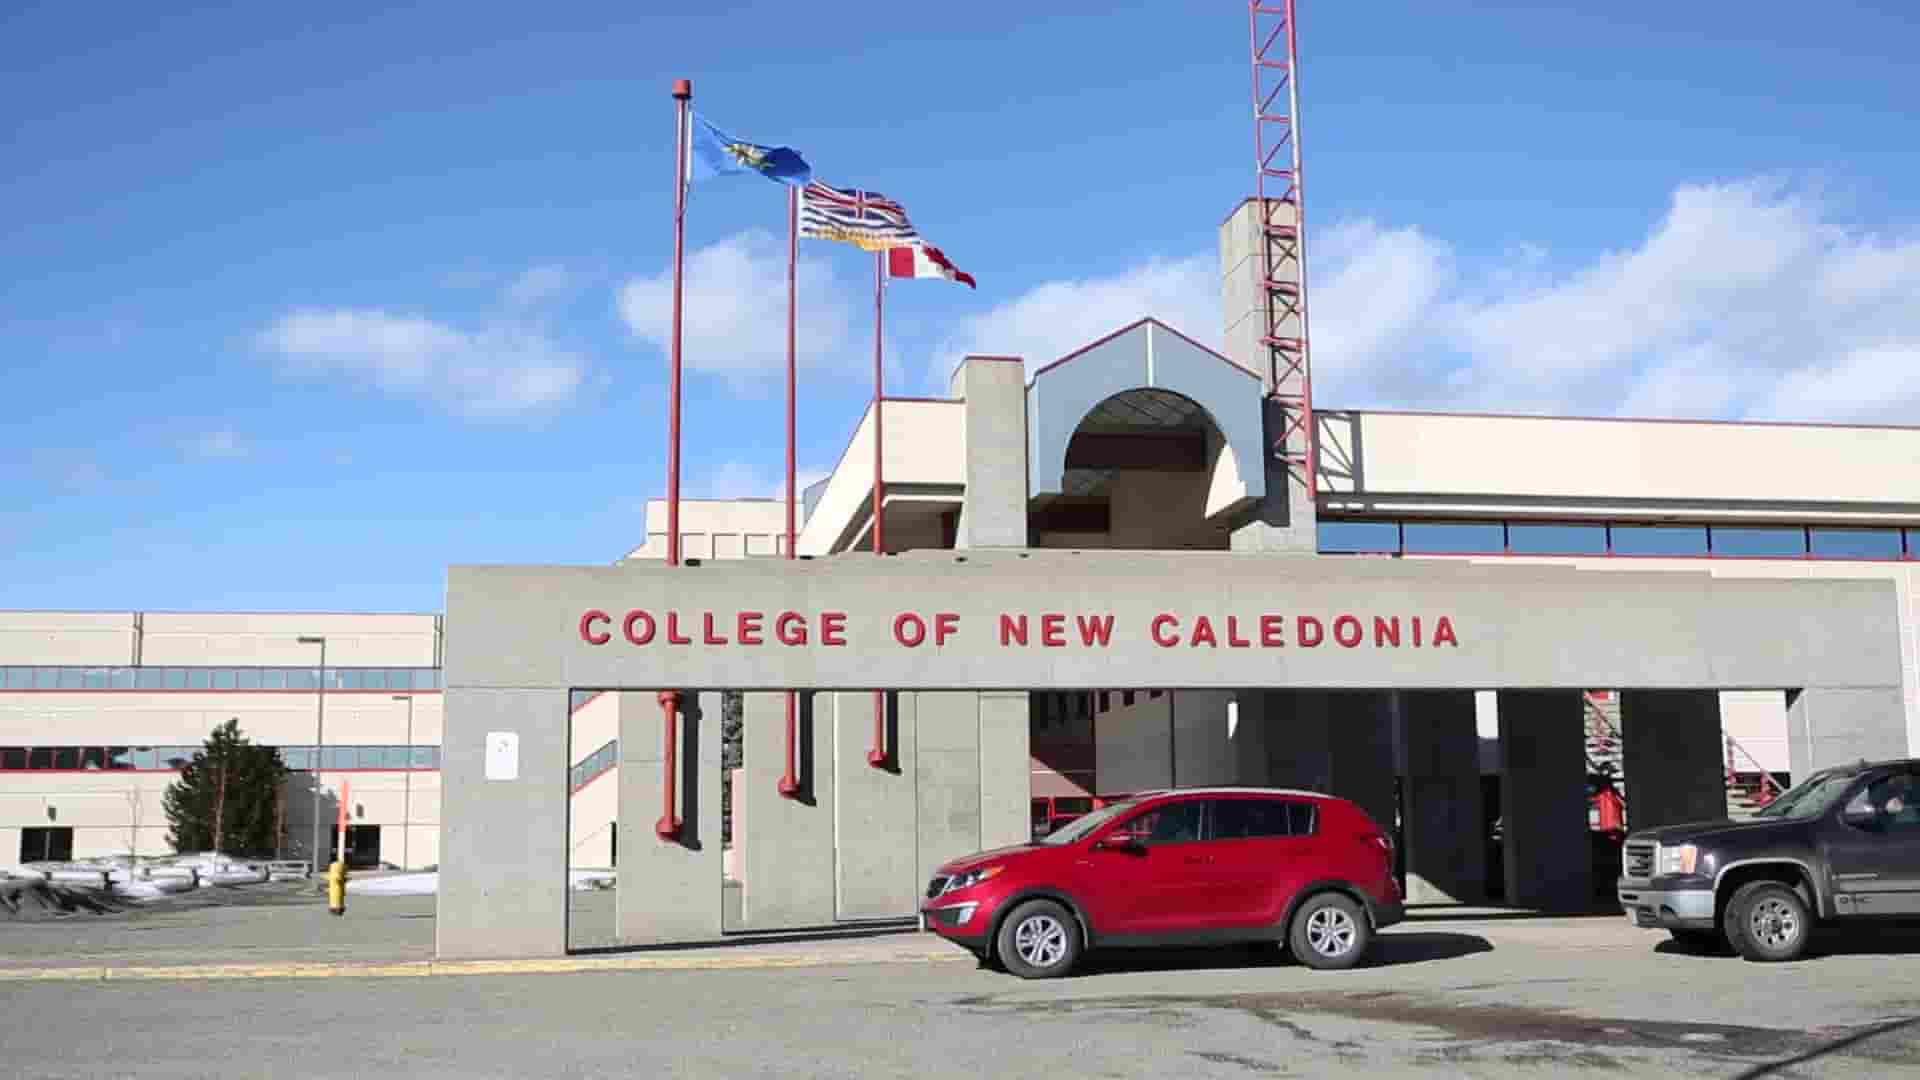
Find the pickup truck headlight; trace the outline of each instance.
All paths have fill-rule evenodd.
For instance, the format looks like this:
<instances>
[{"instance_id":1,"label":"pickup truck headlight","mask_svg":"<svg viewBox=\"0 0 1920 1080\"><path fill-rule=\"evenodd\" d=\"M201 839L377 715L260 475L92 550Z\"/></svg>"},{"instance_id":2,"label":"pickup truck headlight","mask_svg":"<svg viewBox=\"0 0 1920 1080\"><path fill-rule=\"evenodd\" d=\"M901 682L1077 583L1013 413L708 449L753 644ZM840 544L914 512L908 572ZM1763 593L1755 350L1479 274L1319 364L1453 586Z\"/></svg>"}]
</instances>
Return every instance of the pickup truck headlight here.
<instances>
[{"instance_id":1,"label":"pickup truck headlight","mask_svg":"<svg viewBox=\"0 0 1920 1080\"><path fill-rule=\"evenodd\" d=\"M966 872L952 878L942 892L951 892L977 885L999 874L1003 868L997 865L993 865Z\"/></svg>"},{"instance_id":2,"label":"pickup truck headlight","mask_svg":"<svg viewBox=\"0 0 1920 1080\"><path fill-rule=\"evenodd\" d=\"M1690 875L1695 872L1699 857L1699 849L1694 844L1685 844L1672 847L1661 846L1659 852L1657 872L1662 875Z\"/></svg>"}]
</instances>

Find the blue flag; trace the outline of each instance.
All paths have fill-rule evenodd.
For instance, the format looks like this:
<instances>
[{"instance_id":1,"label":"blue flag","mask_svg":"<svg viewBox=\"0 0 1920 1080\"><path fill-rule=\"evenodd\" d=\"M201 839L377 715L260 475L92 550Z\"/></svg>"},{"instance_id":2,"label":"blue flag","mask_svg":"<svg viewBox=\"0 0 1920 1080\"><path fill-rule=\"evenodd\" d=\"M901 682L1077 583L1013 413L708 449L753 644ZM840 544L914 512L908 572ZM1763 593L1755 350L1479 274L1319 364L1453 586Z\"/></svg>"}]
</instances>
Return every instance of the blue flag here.
<instances>
[{"instance_id":1,"label":"blue flag","mask_svg":"<svg viewBox=\"0 0 1920 1080\"><path fill-rule=\"evenodd\" d=\"M724 175L755 173L777 182L803 187L811 181L811 168L797 152L788 147L761 145L734 138L694 114L689 167L689 180L707 179Z\"/></svg>"}]
</instances>

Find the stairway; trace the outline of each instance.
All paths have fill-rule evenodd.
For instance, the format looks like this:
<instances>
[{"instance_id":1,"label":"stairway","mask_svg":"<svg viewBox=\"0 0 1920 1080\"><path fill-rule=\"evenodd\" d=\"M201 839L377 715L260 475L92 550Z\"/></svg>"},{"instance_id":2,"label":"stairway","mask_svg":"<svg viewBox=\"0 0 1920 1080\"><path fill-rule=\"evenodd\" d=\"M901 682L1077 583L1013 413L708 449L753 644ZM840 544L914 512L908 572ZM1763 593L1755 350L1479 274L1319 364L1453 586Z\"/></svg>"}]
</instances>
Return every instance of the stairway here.
<instances>
[{"instance_id":1,"label":"stairway","mask_svg":"<svg viewBox=\"0 0 1920 1080\"><path fill-rule=\"evenodd\" d=\"M1585 751L1589 773L1609 777L1623 799L1625 794L1625 779L1623 749L1620 721L1620 702L1617 693L1601 697L1590 691L1582 695L1585 705Z\"/></svg>"}]
</instances>

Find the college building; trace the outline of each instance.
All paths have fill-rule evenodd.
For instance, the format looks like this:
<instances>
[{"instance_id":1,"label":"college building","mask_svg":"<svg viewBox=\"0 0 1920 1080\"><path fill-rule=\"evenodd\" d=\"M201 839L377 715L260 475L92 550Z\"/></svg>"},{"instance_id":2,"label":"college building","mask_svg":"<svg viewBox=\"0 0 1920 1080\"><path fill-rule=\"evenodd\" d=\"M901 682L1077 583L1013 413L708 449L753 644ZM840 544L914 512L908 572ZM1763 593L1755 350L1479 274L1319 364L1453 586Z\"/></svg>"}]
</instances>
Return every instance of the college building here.
<instances>
[{"instance_id":1,"label":"college building","mask_svg":"<svg viewBox=\"0 0 1920 1080\"><path fill-rule=\"evenodd\" d=\"M686 501L679 507L683 566L666 567L666 506L656 500L633 549L603 567L451 568L444 616L0 612L0 861L164 849L157 799L176 757L230 717L294 765L285 850L307 858L315 791L330 815L346 786L352 846L400 867L441 864L441 955L533 955L562 949L567 868L639 867L648 887L620 890L623 940L679 940L911 915L928 870L949 856L1027 838L1100 800L1165 787L1253 784L1306 787L1352 798L1399 833L1411 901L1482 901L1493 882L1511 903L1572 906L1594 895L1587 841L1592 776L1615 780L1632 828L1724 813L1835 761L1908 756L1920 742L1920 428L1549 417L1317 408L1312 470L1279 463L1274 378L1247 324L1258 298L1244 286L1250 202L1221 227L1224 352L1147 317L1062 357L967 357L943 398L887 398L857 417L833 473L805 491L791 560L782 501ZM739 736L721 732L725 691L744 694Z\"/></svg>"}]
</instances>

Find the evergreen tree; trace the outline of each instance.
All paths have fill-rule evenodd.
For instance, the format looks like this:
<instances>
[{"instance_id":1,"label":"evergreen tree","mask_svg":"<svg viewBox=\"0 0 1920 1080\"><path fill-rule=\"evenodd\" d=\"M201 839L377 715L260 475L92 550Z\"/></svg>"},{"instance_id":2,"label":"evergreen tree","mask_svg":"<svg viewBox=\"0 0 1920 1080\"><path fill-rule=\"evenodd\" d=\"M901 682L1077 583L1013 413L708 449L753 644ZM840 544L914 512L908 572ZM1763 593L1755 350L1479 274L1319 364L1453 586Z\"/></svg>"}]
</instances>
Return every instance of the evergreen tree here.
<instances>
[{"instance_id":1,"label":"evergreen tree","mask_svg":"<svg viewBox=\"0 0 1920 1080\"><path fill-rule=\"evenodd\" d=\"M164 793L164 808L170 825L169 840L176 851L209 851L248 856L272 855L276 849L280 789L288 772L276 748L252 745L240 732L237 720L230 720L210 734L203 748L184 766L178 779Z\"/></svg>"},{"instance_id":2,"label":"evergreen tree","mask_svg":"<svg viewBox=\"0 0 1920 1080\"><path fill-rule=\"evenodd\" d=\"M732 843L733 770L740 768L743 761L744 695L737 691L724 691L721 696L722 789L721 798L722 842L724 846Z\"/></svg>"}]
</instances>

